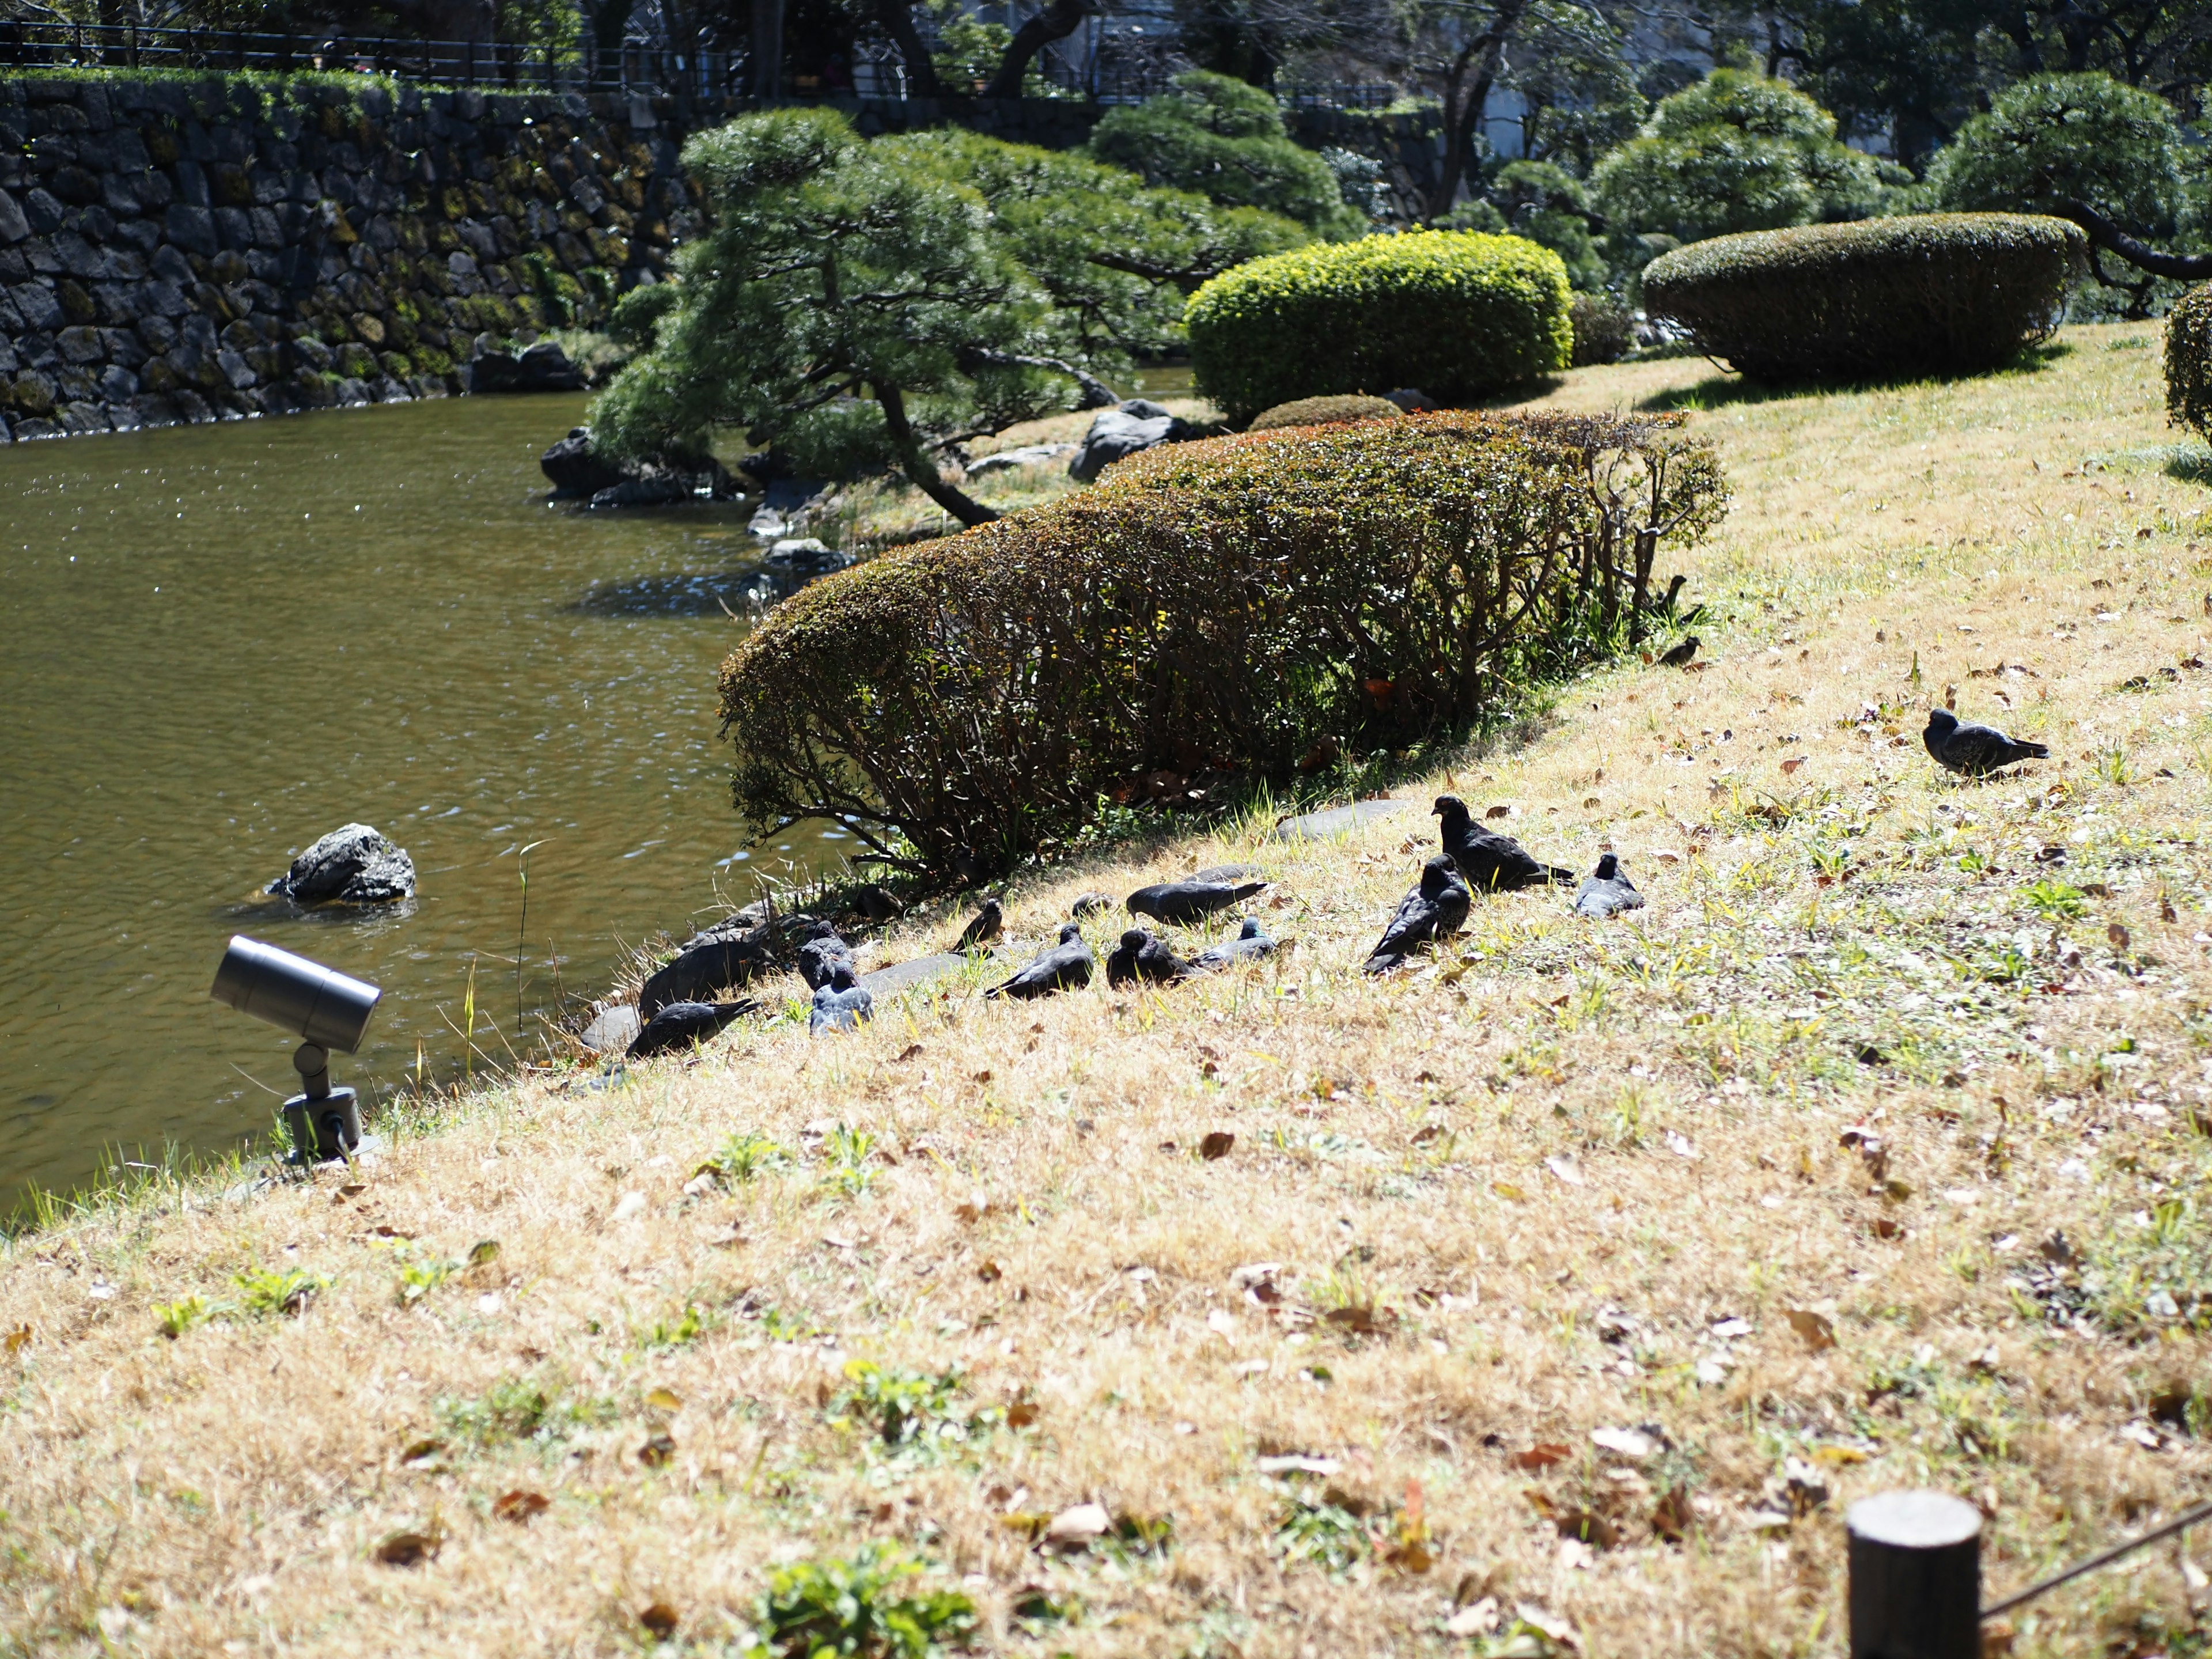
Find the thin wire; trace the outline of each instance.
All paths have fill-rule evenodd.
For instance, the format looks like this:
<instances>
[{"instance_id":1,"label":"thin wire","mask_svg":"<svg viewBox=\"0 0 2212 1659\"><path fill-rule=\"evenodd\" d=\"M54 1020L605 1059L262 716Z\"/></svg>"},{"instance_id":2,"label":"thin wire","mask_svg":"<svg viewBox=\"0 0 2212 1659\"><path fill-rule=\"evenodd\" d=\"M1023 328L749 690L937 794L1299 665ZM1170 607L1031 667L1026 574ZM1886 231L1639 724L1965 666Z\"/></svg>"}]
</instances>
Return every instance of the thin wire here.
<instances>
[{"instance_id":1,"label":"thin wire","mask_svg":"<svg viewBox=\"0 0 2212 1659\"><path fill-rule=\"evenodd\" d=\"M1979 1616L1983 1620L2006 1613L2063 1583L2096 1570L2146 1546L2181 1531L2212 1516L2212 1502L2207 1502L2136 1539L2106 1549L2057 1574L1981 1610Z\"/></svg>"}]
</instances>

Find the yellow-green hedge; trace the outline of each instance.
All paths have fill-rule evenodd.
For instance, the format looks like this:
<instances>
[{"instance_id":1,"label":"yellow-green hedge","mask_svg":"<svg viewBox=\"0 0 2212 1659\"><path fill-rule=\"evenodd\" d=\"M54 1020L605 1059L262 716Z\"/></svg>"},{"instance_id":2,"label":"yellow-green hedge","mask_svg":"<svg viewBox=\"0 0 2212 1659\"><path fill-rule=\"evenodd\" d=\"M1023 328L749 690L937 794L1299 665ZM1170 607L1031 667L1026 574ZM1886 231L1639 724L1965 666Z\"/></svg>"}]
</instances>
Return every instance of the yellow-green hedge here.
<instances>
[{"instance_id":1,"label":"yellow-green hedge","mask_svg":"<svg viewBox=\"0 0 2212 1659\"><path fill-rule=\"evenodd\" d=\"M1303 398L1417 388L1447 407L1538 378L1567 365L1572 347L1568 274L1558 254L1523 238L1469 232L1423 231L1309 246L1241 264L1202 285L1190 300L1185 317L1197 388L1239 422L1274 405Z\"/></svg>"}]
</instances>

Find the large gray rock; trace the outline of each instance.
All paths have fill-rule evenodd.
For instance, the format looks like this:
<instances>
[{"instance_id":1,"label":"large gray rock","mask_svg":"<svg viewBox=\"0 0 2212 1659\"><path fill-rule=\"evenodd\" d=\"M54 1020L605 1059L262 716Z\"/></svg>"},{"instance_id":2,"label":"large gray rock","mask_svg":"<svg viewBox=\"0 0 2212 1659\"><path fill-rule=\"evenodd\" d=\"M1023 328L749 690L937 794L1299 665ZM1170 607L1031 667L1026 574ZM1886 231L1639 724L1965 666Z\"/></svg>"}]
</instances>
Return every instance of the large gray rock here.
<instances>
[{"instance_id":1,"label":"large gray rock","mask_svg":"<svg viewBox=\"0 0 2212 1659\"><path fill-rule=\"evenodd\" d=\"M1069 467L1069 475L1079 482L1089 484L1110 464L1162 443L1182 441L1199 434L1198 430L1157 404L1143 399L1130 399L1115 409L1101 410L1095 417Z\"/></svg>"},{"instance_id":2,"label":"large gray rock","mask_svg":"<svg viewBox=\"0 0 2212 1659\"><path fill-rule=\"evenodd\" d=\"M543 392L574 392L586 389L587 380L582 370L571 362L560 345L551 341L538 341L517 356L496 351L484 352L468 364L469 390L476 395Z\"/></svg>"},{"instance_id":3,"label":"large gray rock","mask_svg":"<svg viewBox=\"0 0 2212 1659\"><path fill-rule=\"evenodd\" d=\"M302 904L336 902L367 904L389 902L414 896L416 875L410 855L371 826L351 823L323 836L295 860L287 873L270 884L266 890Z\"/></svg>"},{"instance_id":4,"label":"large gray rock","mask_svg":"<svg viewBox=\"0 0 2212 1659\"><path fill-rule=\"evenodd\" d=\"M571 429L568 435L547 450L541 458L541 467L558 498L587 498L623 482L625 475L618 467L592 452L590 428L580 426Z\"/></svg>"}]
</instances>

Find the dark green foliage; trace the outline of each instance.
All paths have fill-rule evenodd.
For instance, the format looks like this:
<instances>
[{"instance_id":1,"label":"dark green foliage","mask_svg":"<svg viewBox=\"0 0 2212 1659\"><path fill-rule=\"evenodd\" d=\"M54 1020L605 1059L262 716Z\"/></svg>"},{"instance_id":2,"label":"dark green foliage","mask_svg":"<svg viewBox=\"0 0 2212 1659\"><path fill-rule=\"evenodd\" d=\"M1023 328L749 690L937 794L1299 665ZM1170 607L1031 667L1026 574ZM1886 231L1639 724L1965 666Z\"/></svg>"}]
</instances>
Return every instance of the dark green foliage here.
<instances>
[{"instance_id":1,"label":"dark green foliage","mask_svg":"<svg viewBox=\"0 0 2212 1659\"><path fill-rule=\"evenodd\" d=\"M1875 160L1838 142L1832 117L1786 82L1725 68L1662 100L1638 136L1604 157L1593 172L1590 185L1615 233L1662 233L1687 242L1725 234L1862 217L1877 210L1884 180Z\"/></svg>"},{"instance_id":2,"label":"dark green foliage","mask_svg":"<svg viewBox=\"0 0 2212 1659\"><path fill-rule=\"evenodd\" d=\"M1138 173L1150 185L1194 191L1225 206L1258 208L1286 216L1322 234L1353 234L1365 228L1366 216L1347 207L1334 170L1318 155L1298 146L1287 136L1280 107L1272 94L1225 76L1194 70L1175 77L1171 90L1136 106L1113 109L1097 125L1088 150L1097 160Z\"/></svg>"},{"instance_id":3,"label":"dark green foliage","mask_svg":"<svg viewBox=\"0 0 2212 1659\"><path fill-rule=\"evenodd\" d=\"M1185 317L1197 386L1238 421L1278 404L1304 397L1418 387L1448 406L1530 381L1566 365L1571 345L1566 272L1557 254L1517 237L1431 230L1312 246L1246 264L1208 283L1193 296Z\"/></svg>"},{"instance_id":4,"label":"dark green foliage","mask_svg":"<svg viewBox=\"0 0 2212 1659\"><path fill-rule=\"evenodd\" d=\"M1446 228L1510 234L1531 240L1558 252L1565 266L1571 286L1586 293L1603 289L1608 273L1590 228L1590 210L1587 190L1581 181L1554 163L1517 160L1501 167L1489 179L1481 195L1460 206L1445 222Z\"/></svg>"},{"instance_id":5,"label":"dark green foliage","mask_svg":"<svg viewBox=\"0 0 2212 1659\"><path fill-rule=\"evenodd\" d=\"M1928 182L1933 204L1947 210L2062 213L2070 203L2087 205L2136 234L2158 240L2172 235L2185 210L2185 143L2172 107L2154 94L2099 73L2038 76L2004 89L1987 112L1968 119L1929 168Z\"/></svg>"},{"instance_id":6,"label":"dark green foliage","mask_svg":"<svg viewBox=\"0 0 2212 1659\"><path fill-rule=\"evenodd\" d=\"M1692 541L1719 518L1728 493L1711 450L1659 420L1434 415L1231 437L1158 448L1121 463L1094 488L1012 520L892 553L811 586L780 605L723 665L721 727L735 748L734 805L756 825L811 816L841 819L881 849L939 872L969 857L996 866L1065 843L1091 819L1102 795L1151 770L1208 769L1282 780L1323 736L1350 748L1395 747L1464 729L1542 680L1634 639L1653 611L1653 562L1661 544Z\"/></svg>"},{"instance_id":7,"label":"dark green foliage","mask_svg":"<svg viewBox=\"0 0 2212 1659\"><path fill-rule=\"evenodd\" d=\"M802 1562L775 1570L756 1609L757 1636L775 1659L926 1659L951 1649L965 1650L978 1631L978 1619L969 1597L953 1590L912 1593L909 1582L921 1571L919 1564L895 1546L867 1545L848 1560Z\"/></svg>"},{"instance_id":8,"label":"dark green foliage","mask_svg":"<svg viewBox=\"0 0 2212 1659\"><path fill-rule=\"evenodd\" d=\"M605 331L617 341L635 349L651 349L659 322L677 307L678 290L672 283L657 283L633 289L618 301L610 313Z\"/></svg>"},{"instance_id":9,"label":"dark green foliage","mask_svg":"<svg viewBox=\"0 0 2212 1659\"><path fill-rule=\"evenodd\" d=\"M2059 320L2068 282L2081 266L2087 244L2080 228L2062 220L2033 216L1973 214L1911 216L1718 238L1663 255L1643 272L1643 294L1648 313L1687 329L1702 349L1750 376L1770 379L1850 379L1968 373L1995 368L2051 332Z\"/></svg>"},{"instance_id":10,"label":"dark green foliage","mask_svg":"<svg viewBox=\"0 0 2212 1659\"><path fill-rule=\"evenodd\" d=\"M2172 422L2194 430L2200 437L2212 442L2212 284L2194 288L2173 306L2167 319L2165 354L2167 413Z\"/></svg>"},{"instance_id":11,"label":"dark green foliage","mask_svg":"<svg viewBox=\"0 0 2212 1659\"><path fill-rule=\"evenodd\" d=\"M1575 367L1613 363L1625 356L1634 343L1634 317L1628 309L1606 295L1577 293L1571 303L1571 319L1574 332L1572 362Z\"/></svg>"},{"instance_id":12,"label":"dark green foliage","mask_svg":"<svg viewBox=\"0 0 2212 1659\"><path fill-rule=\"evenodd\" d=\"M1348 394L1299 399L1268 409L1254 418L1246 429L1255 432L1303 426L1395 417L1403 413L1397 405L1382 398L1360 394Z\"/></svg>"},{"instance_id":13,"label":"dark green foliage","mask_svg":"<svg viewBox=\"0 0 2212 1659\"><path fill-rule=\"evenodd\" d=\"M1183 286L1249 255L1295 245L1304 234L1291 222L1251 210L1221 210L1191 194L1146 190L1132 176L1094 162L948 129L863 142L835 111L787 108L747 116L689 143L684 163L704 188L714 228L680 252L673 301L629 299L624 305L659 306L652 348L626 369L593 409L595 441L617 457L703 454L715 429L733 427L832 478L893 465L965 523L992 516L939 476L939 457L949 445L1069 406L1081 373L1120 374L1135 351L1158 349L1177 337Z\"/></svg>"}]
</instances>

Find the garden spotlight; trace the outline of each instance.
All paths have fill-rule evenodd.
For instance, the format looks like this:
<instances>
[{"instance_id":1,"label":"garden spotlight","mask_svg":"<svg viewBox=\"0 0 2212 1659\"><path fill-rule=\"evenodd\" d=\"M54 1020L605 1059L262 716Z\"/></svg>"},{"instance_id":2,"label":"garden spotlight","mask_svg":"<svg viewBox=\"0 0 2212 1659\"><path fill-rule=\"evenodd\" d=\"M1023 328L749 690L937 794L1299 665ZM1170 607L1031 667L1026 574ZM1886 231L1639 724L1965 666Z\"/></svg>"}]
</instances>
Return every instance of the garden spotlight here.
<instances>
[{"instance_id":1,"label":"garden spotlight","mask_svg":"<svg viewBox=\"0 0 2212 1659\"><path fill-rule=\"evenodd\" d=\"M210 990L212 998L303 1038L292 1060L302 1079L303 1092L285 1101L284 1111L302 1167L353 1154L362 1138L356 1094L351 1087L331 1087L328 1068L329 1049L356 1050L381 989L297 955L243 936L233 936Z\"/></svg>"}]
</instances>

